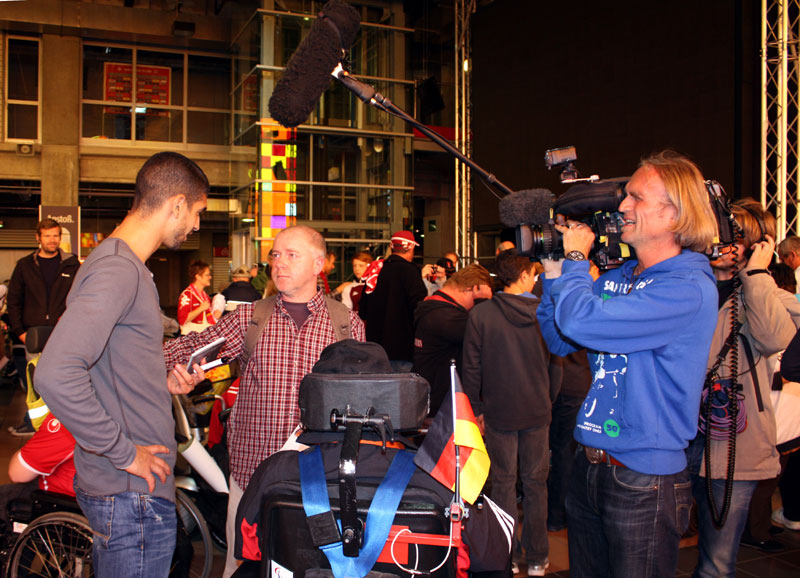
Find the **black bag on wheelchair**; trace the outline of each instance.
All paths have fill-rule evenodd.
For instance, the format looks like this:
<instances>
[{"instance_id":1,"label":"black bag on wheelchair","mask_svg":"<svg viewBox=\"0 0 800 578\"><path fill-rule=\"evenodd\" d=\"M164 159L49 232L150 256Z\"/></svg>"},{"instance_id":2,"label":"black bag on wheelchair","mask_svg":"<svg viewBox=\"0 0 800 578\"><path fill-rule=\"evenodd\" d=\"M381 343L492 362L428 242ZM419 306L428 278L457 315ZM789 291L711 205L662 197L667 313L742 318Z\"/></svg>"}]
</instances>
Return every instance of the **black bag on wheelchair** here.
<instances>
[{"instance_id":1,"label":"black bag on wheelchair","mask_svg":"<svg viewBox=\"0 0 800 578\"><path fill-rule=\"evenodd\" d=\"M342 372L321 374L316 371L303 378L298 398L305 432L297 441L318 444L301 453L286 450L272 455L257 468L243 496L237 514L235 551L237 558L261 561L258 571L243 565L235 576L314 578L352 576L406 575L411 569L440 578L455 577L455 549L446 547L451 528L446 512L454 494L413 464L413 448L395 441L397 430L419 430L428 412L429 385L417 374L373 373L349 374ZM474 567L479 570L503 570L507 567L510 544L491 511L482 501L471 508L471 519L464 522L464 547L476 551ZM486 549L489 534L502 535L500 547ZM409 539L408 533L434 537L429 544Z\"/></svg>"}]
</instances>

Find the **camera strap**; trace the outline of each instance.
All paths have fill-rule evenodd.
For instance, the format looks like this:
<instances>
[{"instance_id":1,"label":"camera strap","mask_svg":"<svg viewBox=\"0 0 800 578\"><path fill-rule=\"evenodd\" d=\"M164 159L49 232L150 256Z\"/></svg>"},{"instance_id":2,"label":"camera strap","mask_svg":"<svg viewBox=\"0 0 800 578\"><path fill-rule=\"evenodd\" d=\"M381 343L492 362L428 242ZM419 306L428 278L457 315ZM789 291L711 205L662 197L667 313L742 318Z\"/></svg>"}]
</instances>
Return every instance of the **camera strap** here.
<instances>
[{"instance_id":1,"label":"camera strap","mask_svg":"<svg viewBox=\"0 0 800 578\"><path fill-rule=\"evenodd\" d=\"M754 386L758 410L760 412L764 412L764 406L755 362L753 353L749 341L745 335L740 335L749 367L749 372L751 373Z\"/></svg>"}]
</instances>

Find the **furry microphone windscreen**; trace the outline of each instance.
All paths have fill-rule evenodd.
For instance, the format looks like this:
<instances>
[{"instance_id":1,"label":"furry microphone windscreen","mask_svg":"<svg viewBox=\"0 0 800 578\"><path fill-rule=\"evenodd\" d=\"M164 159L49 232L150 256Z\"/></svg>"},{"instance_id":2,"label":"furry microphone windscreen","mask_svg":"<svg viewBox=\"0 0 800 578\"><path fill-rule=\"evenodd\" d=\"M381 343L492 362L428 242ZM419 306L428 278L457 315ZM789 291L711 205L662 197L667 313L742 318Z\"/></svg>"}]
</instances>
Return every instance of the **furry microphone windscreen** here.
<instances>
[{"instance_id":1,"label":"furry microphone windscreen","mask_svg":"<svg viewBox=\"0 0 800 578\"><path fill-rule=\"evenodd\" d=\"M332 72L343 58L343 50L347 51L354 41L360 27L360 16L354 8L341 0L331 0L322 7L319 16L313 24L310 31L290 59L269 100L269 110L272 117L285 127L290 128L298 126L308 118L322 94L329 85Z\"/></svg>"},{"instance_id":2,"label":"furry microphone windscreen","mask_svg":"<svg viewBox=\"0 0 800 578\"><path fill-rule=\"evenodd\" d=\"M550 217L550 210L556 198L551 191L546 189L531 189L513 192L499 201L499 213L501 222L507 227L515 227L522 224L546 224Z\"/></svg>"}]
</instances>

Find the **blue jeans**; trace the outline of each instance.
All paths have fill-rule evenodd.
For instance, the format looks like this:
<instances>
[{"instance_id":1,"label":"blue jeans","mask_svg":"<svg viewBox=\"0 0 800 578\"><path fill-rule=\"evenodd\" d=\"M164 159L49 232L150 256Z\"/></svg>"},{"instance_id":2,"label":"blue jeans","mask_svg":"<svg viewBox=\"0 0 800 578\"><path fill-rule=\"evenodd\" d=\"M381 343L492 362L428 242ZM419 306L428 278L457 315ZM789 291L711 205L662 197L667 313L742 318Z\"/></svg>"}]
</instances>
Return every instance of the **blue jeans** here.
<instances>
[{"instance_id":1,"label":"blue jeans","mask_svg":"<svg viewBox=\"0 0 800 578\"><path fill-rule=\"evenodd\" d=\"M698 545L699 557L693 576L698 577L733 577L736 573L736 563L740 539L746 525L751 497L757 486L759 481L734 481L730 506L723 528L717 528L713 521L712 511L707 497L706 478L694 473L691 477L693 494L697 505L698 527ZM699 435L691 443L687 451L690 471L699 472L704 448L704 436ZM718 514L722 511L725 483L725 479L712 479L713 494Z\"/></svg>"},{"instance_id":2,"label":"blue jeans","mask_svg":"<svg viewBox=\"0 0 800 578\"><path fill-rule=\"evenodd\" d=\"M686 470L672 475L654 475L641 473L623 467L589 463L579 445L575 458L566 503L569 533L569 552L570 574L572 578L613 576L623 578L674 577L677 565L680 537L688 526L691 501L690 477Z\"/></svg>"},{"instance_id":3,"label":"blue jeans","mask_svg":"<svg viewBox=\"0 0 800 578\"><path fill-rule=\"evenodd\" d=\"M155 578L168 576L176 542L177 522L175 504L168 500L134 492L128 492L107 496L91 496L76 489L77 499L94 533L93 552L95 576L99 578Z\"/></svg>"},{"instance_id":4,"label":"blue jeans","mask_svg":"<svg viewBox=\"0 0 800 578\"><path fill-rule=\"evenodd\" d=\"M549 547L546 524L547 508L548 442L549 431L548 426L515 431L506 431L496 430L486 424L485 435L487 451L491 460L491 498L504 510L514 517L515 529L518 523L516 492L517 470L518 462L524 494L523 505L524 519L521 544L525 551L527 564L541 564L548 557Z\"/></svg>"}]
</instances>

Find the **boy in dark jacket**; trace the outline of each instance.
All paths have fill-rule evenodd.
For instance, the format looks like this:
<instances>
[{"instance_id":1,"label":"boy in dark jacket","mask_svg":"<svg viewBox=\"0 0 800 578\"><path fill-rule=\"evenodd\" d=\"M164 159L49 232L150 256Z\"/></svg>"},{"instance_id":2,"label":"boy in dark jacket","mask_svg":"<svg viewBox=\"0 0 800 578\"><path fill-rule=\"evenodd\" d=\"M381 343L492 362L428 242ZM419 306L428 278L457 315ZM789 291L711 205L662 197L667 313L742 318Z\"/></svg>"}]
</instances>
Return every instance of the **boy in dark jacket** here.
<instances>
[{"instance_id":1,"label":"boy in dark jacket","mask_svg":"<svg viewBox=\"0 0 800 578\"><path fill-rule=\"evenodd\" d=\"M535 280L532 261L512 251L505 251L497 259L497 275L504 285L504 291L496 294L492 299L475 307L469 315L463 349L463 385L472 405L479 425L484 431L487 449L491 462L491 497L500 507L516 516L516 485L518 460L524 492L523 510L524 518L521 544L525 551L529 576L544 576L548 564L547 507L548 441L552 399L548 376L549 352L541 334L536 316L539 299L531 293ZM520 555L519 548L515 548L515 555Z\"/></svg>"}]
</instances>

